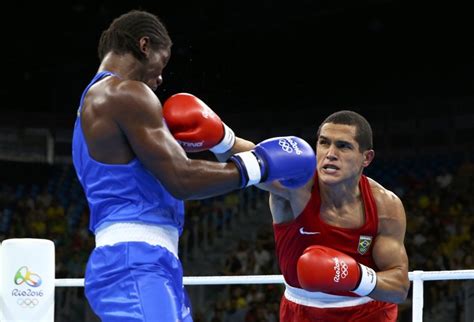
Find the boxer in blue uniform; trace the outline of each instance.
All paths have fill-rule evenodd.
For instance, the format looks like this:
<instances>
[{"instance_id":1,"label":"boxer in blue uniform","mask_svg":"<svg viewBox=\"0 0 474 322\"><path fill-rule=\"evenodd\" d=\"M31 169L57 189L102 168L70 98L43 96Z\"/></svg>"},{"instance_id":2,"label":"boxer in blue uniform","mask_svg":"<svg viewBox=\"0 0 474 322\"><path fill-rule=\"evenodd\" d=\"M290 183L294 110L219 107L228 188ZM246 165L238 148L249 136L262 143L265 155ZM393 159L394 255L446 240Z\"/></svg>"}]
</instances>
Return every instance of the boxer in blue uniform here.
<instances>
[{"instance_id":1,"label":"boxer in blue uniform","mask_svg":"<svg viewBox=\"0 0 474 322\"><path fill-rule=\"evenodd\" d=\"M82 94L74 127L72 153L74 168L87 198L90 212L90 229L95 235L96 246L88 260L85 277L85 294L94 312L105 322L161 321L165 322L192 321L191 309L183 284L183 271L178 256L178 240L183 228L184 216L183 200L208 198L262 182L279 181L289 187L299 186L311 179L315 169L315 157L312 148L302 139L295 137L284 137L268 139L256 145L254 150L235 154L225 163L188 158L186 152L205 150L222 153L231 149L236 141L232 130L222 122L218 116L198 98L189 94L176 94L165 103L171 111L180 111L181 115L195 114L191 122L172 130L182 140L176 140L164 120L161 103L153 91L162 83L162 73L170 58L172 42L164 25L155 15L144 11L133 10L116 18L101 35L98 50L101 63L95 76ZM198 143L192 140L193 133L206 134ZM170 113L169 122L176 116Z\"/></svg>"}]
</instances>

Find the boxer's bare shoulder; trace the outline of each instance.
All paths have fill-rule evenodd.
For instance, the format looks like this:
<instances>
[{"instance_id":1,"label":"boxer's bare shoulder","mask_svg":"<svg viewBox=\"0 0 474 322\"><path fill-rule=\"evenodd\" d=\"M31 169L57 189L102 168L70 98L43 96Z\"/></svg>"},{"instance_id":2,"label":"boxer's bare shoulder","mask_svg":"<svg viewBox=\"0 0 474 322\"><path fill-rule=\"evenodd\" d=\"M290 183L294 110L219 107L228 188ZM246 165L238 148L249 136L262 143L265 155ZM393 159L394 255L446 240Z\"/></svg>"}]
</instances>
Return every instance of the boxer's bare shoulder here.
<instances>
[{"instance_id":1,"label":"boxer's bare shoulder","mask_svg":"<svg viewBox=\"0 0 474 322\"><path fill-rule=\"evenodd\" d=\"M390 190L386 188L376 181L370 178L368 178L375 201L376 201L379 219L380 221L387 220L401 220L405 221L405 213L403 205L401 200L395 193Z\"/></svg>"}]
</instances>

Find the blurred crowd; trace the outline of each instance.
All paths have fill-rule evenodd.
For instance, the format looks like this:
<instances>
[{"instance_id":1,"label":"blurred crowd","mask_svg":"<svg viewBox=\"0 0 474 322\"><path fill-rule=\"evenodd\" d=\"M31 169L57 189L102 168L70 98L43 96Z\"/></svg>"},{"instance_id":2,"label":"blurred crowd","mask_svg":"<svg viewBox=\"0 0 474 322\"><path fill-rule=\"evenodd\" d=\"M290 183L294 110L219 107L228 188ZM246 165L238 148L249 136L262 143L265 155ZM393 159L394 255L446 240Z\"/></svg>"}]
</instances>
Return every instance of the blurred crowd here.
<instances>
[{"instance_id":1,"label":"blurred crowd","mask_svg":"<svg viewBox=\"0 0 474 322\"><path fill-rule=\"evenodd\" d=\"M367 171L369 175L396 193L403 201L407 215L406 246L410 262L410 271L417 270L433 271L444 270L473 269L474 229L474 202L471 195L474 190L474 164L470 156L453 162L448 156L440 156L421 167L413 160L404 160L403 166L395 160L385 162L380 161ZM88 209L80 186L70 165L42 165L21 163L9 164L4 165L10 176L0 184L0 240L11 238L46 238L54 241L56 248L56 278L82 278L89 253L94 246L94 239L88 229ZM275 256L273 235L267 202L268 194L256 188L251 188L208 200L186 202L186 223L180 242L180 252L186 275L202 274L201 268L210 275L232 275L279 274ZM194 306L195 322L278 321L279 302L283 292L283 286L278 284L221 286L217 291L210 292ZM466 298L466 281L425 282L424 301L424 315L428 321L462 321ZM57 298L58 314L71 321L93 321L80 288L61 290L69 295ZM400 306L400 321L411 321L411 293L408 300ZM31 175L40 171L42 175Z\"/></svg>"}]
</instances>

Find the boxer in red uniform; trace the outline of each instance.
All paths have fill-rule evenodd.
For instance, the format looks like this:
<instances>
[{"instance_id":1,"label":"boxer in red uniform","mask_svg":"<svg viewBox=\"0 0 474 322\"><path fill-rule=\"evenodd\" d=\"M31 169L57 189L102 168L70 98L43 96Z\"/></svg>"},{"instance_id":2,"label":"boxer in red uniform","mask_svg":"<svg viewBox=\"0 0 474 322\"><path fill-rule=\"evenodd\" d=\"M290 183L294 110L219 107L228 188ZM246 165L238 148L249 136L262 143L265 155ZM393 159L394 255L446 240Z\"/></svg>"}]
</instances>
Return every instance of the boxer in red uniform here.
<instances>
[{"instance_id":1,"label":"boxer in red uniform","mask_svg":"<svg viewBox=\"0 0 474 322\"><path fill-rule=\"evenodd\" d=\"M270 207L273 218L276 249L280 270L285 279L286 289L280 305L280 322L330 321L363 321L372 322L397 320L397 304L405 301L410 285L408 277L408 260L404 244L406 217L402 202L396 195L362 173L374 158L371 126L364 117L352 111L339 111L327 117L318 128L316 148L317 171L313 178L300 186L301 181L294 187L284 186L278 183L262 184L257 186L270 192ZM217 159L224 161L233 153L249 150L255 146L252 142L238 138L231 149L223 153L216 153Z\"/></svg>"}]
</instances>

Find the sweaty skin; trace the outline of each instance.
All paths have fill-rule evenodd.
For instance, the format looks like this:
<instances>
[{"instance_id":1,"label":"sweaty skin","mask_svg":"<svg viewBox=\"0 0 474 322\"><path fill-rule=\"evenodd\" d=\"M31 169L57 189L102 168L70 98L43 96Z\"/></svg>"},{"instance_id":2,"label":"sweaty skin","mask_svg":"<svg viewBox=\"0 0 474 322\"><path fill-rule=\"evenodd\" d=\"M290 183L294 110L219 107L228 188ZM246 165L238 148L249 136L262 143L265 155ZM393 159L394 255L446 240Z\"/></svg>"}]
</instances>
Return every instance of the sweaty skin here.
<instances>
[{"instance_id":1,"label":"sweaty skin","mask_svg":"<svg viewBox=\"0 0 474 322\"><path fill-rule=\"evenodd\" d=\"M316 146L318 181L311 180L304 186L298 189L287 189L277 183L269 184L259 184L258 187L270 192L269 204L274 223L283 223L292 221L303 211L311 196L311 191L314 184L318 184L320 189L321 204L320 215L323 221L334 226L346 228L358 228L364 224L364 209L359 190L359 181L364 168L370 164L375 154L373 150L359 152L359 146L355 139L355 127L341 124L326 123L322 127ZM408 277L408 259L404 243L406 227L406 215L401 200L392 192L386 189L375 181L369 178L371 189L376 202L379 220L378 231L373 250L373 258L378 268L376 287L369 296L376 300L397 303L404 302L408 294L410 283ZM219 160L224 160L232 153L253 148L254 144L238 137L233 149L226 154L217 156Z\"/></svg>"},{"instance_id":2,"label":"sweaty skin","mask_svg":"<svg viewBox=\"0 0 474 322\"><path fill-rule=\"evenodd\" d=\"M222 163L190 159L168 130L163 121L161 103L153 92L162 82L161 74L167 63L170 55L170 50L153 51L149 46L147 36L140 39L141 49L150 58L147 63L141 64L130 54L118 55L111 52L103 59L98 71L106 70L115 73L119 77L109 76L94 84L87 93L81 115L81 123L91 157L100 162L110 164L125 164L137 157L164 185L173 196L180 199L200 199L219 195L238 188L240 176L234 163Z\"/></svg>"}]
</instances>

